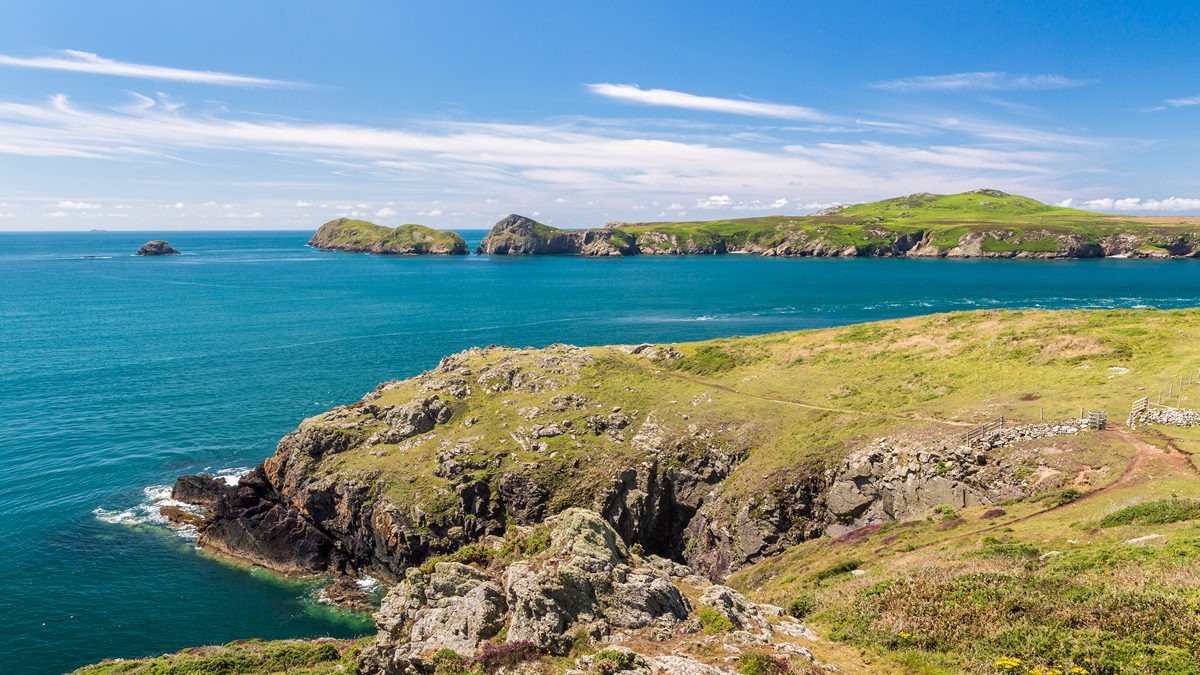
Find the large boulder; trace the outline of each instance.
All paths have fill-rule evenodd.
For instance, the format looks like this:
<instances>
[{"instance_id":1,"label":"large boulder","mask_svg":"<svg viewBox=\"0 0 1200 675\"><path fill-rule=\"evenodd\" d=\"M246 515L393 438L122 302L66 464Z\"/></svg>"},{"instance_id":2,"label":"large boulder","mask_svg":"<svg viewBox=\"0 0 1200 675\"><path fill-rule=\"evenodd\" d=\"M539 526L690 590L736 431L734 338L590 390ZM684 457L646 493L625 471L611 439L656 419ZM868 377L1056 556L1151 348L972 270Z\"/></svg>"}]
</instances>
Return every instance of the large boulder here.
<instances>
[{"instance_id":1,"label":"large boulder","mask_svg":"<svg viewBox=\"0 0 1200 675\"><path fill-rule=\"evenodd\" d=\"M432 573L427 574L411 567L406 578L388 593L375 617L379 632L367 660L376 665L379 672L404 672L395 664L408 664L415 658L447 648L467 657L473 657L485 641L497 635L503 627L506 605L504 593L485 573L460 563L442 562L435 565Z\"/></svg>"},{"instance_id":2,"label":"large boulder","mask_svg":"<svg viewBox=\"0 0 1200 675\"><path fill-rule=\"evenodd\" d=\"M569 509L546 521L551 528L551 545L545 559L519 562L510 566L505 575L505 588L511 616L508 638L509 642L527 640L546 652L564 654L570 649L573 634L580 632L596 637L604 635L612 628L639 628L658 622L674 623L683 620L689 613L689 603L664 572L648 567L632 567L628 550L615 532L597 513L581 509Z\"/></svg>"}]
</instances>

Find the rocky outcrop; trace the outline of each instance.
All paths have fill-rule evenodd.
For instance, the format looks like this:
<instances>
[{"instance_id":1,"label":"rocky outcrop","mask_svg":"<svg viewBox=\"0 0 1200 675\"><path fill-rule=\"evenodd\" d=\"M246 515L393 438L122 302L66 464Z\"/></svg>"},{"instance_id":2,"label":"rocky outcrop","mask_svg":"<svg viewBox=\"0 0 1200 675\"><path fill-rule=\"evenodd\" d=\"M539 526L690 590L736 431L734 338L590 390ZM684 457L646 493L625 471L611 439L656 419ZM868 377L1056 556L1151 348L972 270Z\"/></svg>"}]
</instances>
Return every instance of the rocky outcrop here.
<instances>
[{"instance_id":1,"label":"rocky outcrop","mask_svg":"<svg viewBox=\"0 0 1200 675\"><path fill-rule=\"evenodd\" d=\"M880 439L870 446L853 453L835 470L829 473L829 486L824 495L824 506L830 521L826 533L837 535L859 526L912 519L943 505L958 508L989 504L1024 495L1026 484L1013 467L993 460L985 452L950 441L939 443L911 443Z\"/></svg>"},{"instance_id":2,"label":"rocky outcrop","mask_svg":"<svg viewBox=\"0 0 1200 675\"><path fill-rule=\"evenodd\" d=\"M630 255L636 252L631 239L622 232L614 229L562 230L539 223L523 216L512 214L495 224L476 250L479 254L504 255L571 254L599 257Z\"/></svg>"},{"instance_id":3,"label":"rocky outcrop","mask_svg":"<svg viewBox=\"0 0 1200 675\"><path fill-rule=\"evenodd\" d=\"M407 224L392 228L361 220L339 218L323 224L308 242L309 246L322 250L395 255L449 255L470 253L464 239L456 233L415 224Z\"/></svg>"},{"instance_id":4,"label":"rocky outcrop","mask_svg":"<svg viewBox=\"0 0 1200 675\"><path fill-rule=\"evenodd\" d=\"M159 256L180 255L181 252L172 247L168 242L161 240L152 240L145 243L138 251L135 255L140 256Z\"/></svg>"},{"instance_id":5,"label":"rocky outcrop","mask_svg":"<svg viewBox=\"0 0 1200 675\"><path fill-rule=\"evenodd\" d=\"M401 663L443 648L451 649L463 656L473 657L484 642L496 636L504 626L507 607L505 594L501 586L482 571L460 563L444 562L436 564L430 574L411 567L406 578L389 592L375 616L378 636L367 659L379 664L378 670L382 672L393 670L388 664L399 659Z\"/></svg>"},{"instance_id":6,"label":"rocky outcrop","mask_svg":"<svg viewBox=\"0 0 1200 675\"><path fill-rule=\"evenodd\" d=\"M550 540L549 549L528 560L515 561L503 569L487 571L452 562L437 563L430 574L411 568L405 579L387 594L376 617L380 633L363 658L366 673L398 673L436 650L447 647L467 657L474 656L486 640L494 639L507 624L506 643L527 643L544 653L563 654L570 650L573 638L582 633L599 640L619 629L638 629L657 623L672 625L683 621L691 610L690 604L666 573L636 561L611 527L597 513L572 508L546 521Z\"/></svg>"}]
</instances>

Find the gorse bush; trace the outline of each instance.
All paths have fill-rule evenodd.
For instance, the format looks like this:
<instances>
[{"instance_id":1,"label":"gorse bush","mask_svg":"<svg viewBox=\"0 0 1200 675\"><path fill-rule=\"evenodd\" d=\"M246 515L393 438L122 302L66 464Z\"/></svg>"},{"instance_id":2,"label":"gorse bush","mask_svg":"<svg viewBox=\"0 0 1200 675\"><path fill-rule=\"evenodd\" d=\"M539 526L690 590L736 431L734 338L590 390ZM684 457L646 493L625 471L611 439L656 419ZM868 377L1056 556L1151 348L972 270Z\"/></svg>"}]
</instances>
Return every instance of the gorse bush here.
<instances>
[{"instance_id":1,"label":"gorse bush","mask_svg":"<svg viewBox=\"0 0 1200 675\"><path fill-rule=\"evenodd\" d=\"M1038 556L1040 552L1038 548L1029 543L1018 541L1007 542L991 537L984 537L979 555L986 557L999 558L1026 559Z\"/></svg>"},{"instance_id":2,"label":"gorse bush","mask_svg":"<svg viewBox=\"0 0 1200 675\"><path fill-rule=\"evenodd\" d=\"M1105 516L1099 522L1100 528L1106 528L1133 524L1146 525L1167 524L1187 520L1200 519L1200 500L1192 500L1172 498L1144 502L1123 508Z\"/></svg>"},{"instance_id":3,"label":"gorse bush","mask_svg":"<svg viewBox=\"0 0 1200 675\"><path fill-rule=\"evenodd\" d=\"M813 578L817 581L824 581L839 576L847 574L859 568L862 562L855 559L850 560L838 563L818 571L813 574Z\"/></svg>"},{"instance_id":4,"label":"gorse bush","mask_svg":"<svg viewBox=\"0 0 1200 675\"><path fill-rule=\"evenodd\" d=\"M734 626L730 619L711 607L705 606L701 606L698 612L698 616L701 622L702 628L705 633L710 635L733 630Z\"/></svg>"},{"instance_id":5,"label":"gorse bush","mask_svg":"<svg viewBox=\"0 0 1200 675\"><path fill-rule=\"evenodd\" d=\"M631 668L634 664L634 658L628 653L620 650L612 649L605 649L594 655L592 659L593 670L602 675L611 675Z\"/></svg>"},{"instance_id":6,"label":"gorse bush","mask_svg":"<svg viewBox=\"0 0 1200 675\"><path fill-rule=\"evenodd\" d=\"M815 596L810 593L802 593L793 597L789 602L787 606L787 611L789 615L797 619L802 619L812 613L816 608L817 604Z\"/></svg>"},{"instance_id":7,"label":"gorse bush","mask_svg":"<svg viewBox=\"0 0 1200 675\"><path fill-rule=\"evenodd\" d=\"M790 672L790 667L787 661L767 653L754 652L743 654L738 657L736 664L737 672L742 675L782 675Z\"/></svg>"}]
</instances>

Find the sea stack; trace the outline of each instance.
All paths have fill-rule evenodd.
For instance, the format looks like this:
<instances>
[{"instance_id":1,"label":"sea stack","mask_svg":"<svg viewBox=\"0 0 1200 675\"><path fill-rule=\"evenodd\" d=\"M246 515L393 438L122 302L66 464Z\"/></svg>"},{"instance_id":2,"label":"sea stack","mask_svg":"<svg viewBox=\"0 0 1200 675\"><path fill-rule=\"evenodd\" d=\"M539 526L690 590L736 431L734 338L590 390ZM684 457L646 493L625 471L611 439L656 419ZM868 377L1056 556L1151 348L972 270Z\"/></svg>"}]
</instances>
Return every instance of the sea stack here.
<instances>
[{"instance_id":1,"label":"sea stack","mask_svg":"<svg viewBox=\"0 0 1200 675\"><path fill-rule=\"evenodd\" d=\"M136 254L138 256L157 256L180 255L180 252L171 246L168 242L161 240L151 240L143 245Z\"/></svg>"}]
</instances>

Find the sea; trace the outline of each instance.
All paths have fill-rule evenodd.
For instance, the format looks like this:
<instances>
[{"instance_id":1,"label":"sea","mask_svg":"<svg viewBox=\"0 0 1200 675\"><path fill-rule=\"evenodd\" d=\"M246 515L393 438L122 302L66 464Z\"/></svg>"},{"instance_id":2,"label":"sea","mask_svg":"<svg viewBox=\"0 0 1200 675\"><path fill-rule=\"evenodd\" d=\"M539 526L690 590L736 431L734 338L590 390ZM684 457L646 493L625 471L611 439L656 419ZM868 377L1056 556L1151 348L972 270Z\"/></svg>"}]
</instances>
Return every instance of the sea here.
<instances>
[{"instance_id":1,"label":"sea","mask_svg":"<svg viewBox=\"0 0 1200 675\"><path fill-rule=\"evenodd\" d=\"M204 471L233 479L272 453L278 440L305 418L359 398L381 381L412 376L435 366L441 356L474 346L664 342L814 328L945 311L991 308L1174 308L1200 305L1200 261L1080 260L1064 261L768 258L746 255L623 258L444 256L391 257L314 251L305 246L309 232L0 233L0 672L25 674L60 673L108 657L138 657L237 639L365 635L374 631L370 619L319 602L320 580L291 580L197 552L194 532L169 527L159 514L176 476ZM130 255L150 238L166 239L184 255L149 259ZM486 232L463 232L472 247Z\"/></svg>"}]
</instances>

